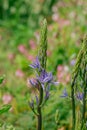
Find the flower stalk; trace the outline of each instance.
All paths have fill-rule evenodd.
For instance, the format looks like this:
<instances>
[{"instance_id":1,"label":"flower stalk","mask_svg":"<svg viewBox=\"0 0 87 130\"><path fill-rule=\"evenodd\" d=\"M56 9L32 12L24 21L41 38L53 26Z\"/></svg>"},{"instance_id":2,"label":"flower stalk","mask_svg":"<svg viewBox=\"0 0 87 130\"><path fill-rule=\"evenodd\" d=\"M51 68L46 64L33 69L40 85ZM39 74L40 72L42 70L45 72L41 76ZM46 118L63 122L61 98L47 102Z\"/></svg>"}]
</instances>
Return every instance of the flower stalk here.
<instances>
[{"instance_id":1,"label":"flower stalk","mask_svg":"<svg viewBox=\"0 0 87 130\"><path fill-rule=\"evenodd\" d=\"M84 126L86 120L85 119L86 107L86 96L87 84L87 73L85 68L84 78L85 76L84 80L83 93L83 105L82 118L81 130L82 130L82 129Z\"/></svg>"},{"instance_id":2,"label":"flower stalk","mask_svg":"<svg viewBox=\"0 0 87 130\"><path fill-rule=\"evenodd\" d=\"M40 93L39 98L39 103L37 107L37 111L38 113L37 117L38 119L37 130L41 130L42 128L42 116L41 105L43 101L43 89L40 85L40 91L39 95Z\"/></svg>"},{"instance_id":3,"label":"flower stalk","mask_svg":"<svg viewBox=\"0 0 87 130\"><path fill-rule=\"evenodd\" d=\"M83 83L84 81L83 88L83 104L82 117L81 129L85 128L84 127L85 122L86 124L86 116L85 118L86 110L86 101L87 87L87 36L85 36L84 39L84 44L85 48L84 49L84 53L83 66Z\"/></svg>"},{"instance_id":4,"label":"flower stalk","mask_svg":"<svg viewBox=\"0 0 87 130\"><path fill-rule=\"evenodd\" d=\"M71 86L71 93L72 105L72 127L73 125L72 130L75 130L76 118L75 105L75 103L74 92L75 94L74 89L75 82L77 75L76 75L73 80Z\"/></svg>"},{"instance_id":5,"label":"flower stalk","mask_svg":"<svg viewBox=\"0 0 87 130\"><path fill-rule=\"evenodd\" d=\"M31 103L30 101L30 106L32 110L37 117L37 130L42 130L42 108L45 104L49 98L49 95L50 87L52 84L57 85L58 83L59 82L54 82L53 76L52 73L50 73L46 72L46 68L47 56L47 23L46 19L44 19L41 29L40 40L40 44L38 52L38 55L35 60L31 65L29 65L36 73L36 77L29 80L30 83L34 90L34 87L36 91L37 89L37 95L35 96L36 100L34 103L34 100L33 99ZM36 107L33 105L35 105L35 103L36 101ZM36 108L36 111L35 109Z\"/></svg>"},{"instance_id":6,"label":"flower stalk","mask_svg":"<svg viewBox=\"0 0 87 130\"><path fill-rule=\"evenodd\" d=\"M75 86L77 81L76 81L79 74L79 72L81 65L83 61L84 55L86 55L86 51L84 50L87 50L87 44L85 44L85 40L86 42L85 38L86 40L86 36L83 41L82 47L77 57L76 63L73 71L72 76L71 88L71 92L72 104L72 127L73 125L72 130L75 130L76 120L76 116L75 103ZM84 108L85 108L85 100L83 101L84 103L83 102L84 106L83 104ZM85 111L85 110L86 109L82 110ZM84 96L83 100L84 98L85 98Z\"/></svg>"},{"instance_id":7,"label":"flower stalk","mask_svg":"<svg viewBox=\"0 0 87 130\"><path fill-rule=\"evenodd\" d=\"M46 70L46 66L47 56L47 22L45 18L44 20L41 28L40 39L40 46L38 52L38 56L40 63L41 67L45 70ZM39 94L39 103L37 109L37 111L39 115L37 116L38 120L38 123L37 130L41 130L42 128L42 116L41 105L43 101L43 89L41 85L39 85L39 91L40 89ZM42 71L41 69L40 71Z\"/></svg>"}]
</instances>

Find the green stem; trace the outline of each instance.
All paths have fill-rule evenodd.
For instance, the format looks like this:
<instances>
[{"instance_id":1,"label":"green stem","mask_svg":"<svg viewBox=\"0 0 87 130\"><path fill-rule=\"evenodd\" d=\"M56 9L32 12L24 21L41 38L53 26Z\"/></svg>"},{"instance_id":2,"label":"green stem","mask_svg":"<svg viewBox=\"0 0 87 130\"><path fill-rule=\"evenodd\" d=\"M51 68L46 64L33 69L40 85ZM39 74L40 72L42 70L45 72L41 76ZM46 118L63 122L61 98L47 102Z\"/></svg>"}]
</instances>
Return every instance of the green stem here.
<instances>
[{"instance_id":1,"label":"green stem","mask_svg":"<svg viewBox=\"0 0 87 130\"><path fill-rule=\"evenodd\" d=\"M47 56L47 52L46 54L47 50L47 22L45 18L42 24L40 36L40 45L38 53L38 57L40 62L41 68L43 68L45 70L46 70L46 66ZM43 89L40 83L39 84L39 103L37 107L37 111L39 115L37 116L38 120L38 123L37 130L41 130L42 128L42 112L41 111L43 99ZM41 72L42 70L42 69L40 70Z\"/></svg>"},{"instance_id":2,"label":"green stem","mask_svg":"<svg viewBox=\"0 0 87 130\"><path fill-rule=\"evenodd\" d=\"M73 80L71 86L71 93L72 105L72 130L75 130L76 118L75 105L74 90L74 87L77 75L76 75Z\"/></svg>"},{"instance_id":3,"label":"green stem","mask_svg":"<svg viewBox=\"0 0 87 130\"><path fill-rule=\"evenodd\" d=\"M43 88L41 86L40 84L40 89L39 93L40 91L39 102L37 109L38 115L37 114L38 121L37 130L41 130L42 128L42 117L41 106L43 99Z\"/></svg>"},{"instance_id":4,"label":"green stem","mask_svg":"<svg viewBox=\"0 0 87 130\"><path fill-rule=\"evenodd\" d=\"M39 115L38 116L38 123L37 130L41 130L42 128L42 117L41 108L39 106L38 111Z\"/></svg>"},{"instance_id":5,"label":"green stem","mask_svg":"<svg viewBox=\"0 0 87 130\"><path fill-rule=\"evenodd\" d=\"M85 64L84 76L84 80L85 78L84 83L84 88L83 92L84 90L83 95L83 105L82 118L81 130L82 130L83 126L84 128L85 119L86 107L86 95L87 83L87 75L86 70L86 66Z\"/></svg>"},{"instance_id":6,"label":"green stem","mask_svg":"<svg viewBox=\"0 0 87 130\"><path fill-rule=\"evenodd\" d=\"M86 47L87 49L86 44L83 44L81 49L77 57L76 63L75 66L73 73L73 79L72 77L73 80L71 86L71 91L72 105L72 126L73 124L72 130L75 130L76 119L75 106L75 100L74 95L75 91L74 93L75 89L74 88L75 82L77 78L79 71L80 66L82 61L83 56L85 51L84 51Z\"/></svg>"}]
</instances>

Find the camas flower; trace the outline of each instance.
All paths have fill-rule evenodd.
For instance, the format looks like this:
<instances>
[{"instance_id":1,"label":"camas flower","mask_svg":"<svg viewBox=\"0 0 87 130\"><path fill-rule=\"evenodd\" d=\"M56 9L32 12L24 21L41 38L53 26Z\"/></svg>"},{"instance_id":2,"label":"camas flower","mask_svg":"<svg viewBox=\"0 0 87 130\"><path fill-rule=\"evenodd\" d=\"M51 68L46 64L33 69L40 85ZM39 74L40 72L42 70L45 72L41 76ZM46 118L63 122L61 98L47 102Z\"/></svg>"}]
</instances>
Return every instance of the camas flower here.
<instances>
[{"instance_id":1,"label":"camas flower","mask_svg":"<svg viewBox=\"0 0 87 130\"><path fill-rule=\"evenodd\" d=\"M34 87L36 87L38 85L38 81L34 78L33 78L29 80L30 84Z\"/></svg>"},{"instance_id":2,"label":"camas flower","mask_svg":"<svg viewBox=\"0 0 87 130\"><path fill-rule=\"evenodd\" d=\"M46 89L49 85L49 88L52 84L56 85L60 82L55 82L53 76L51 72L47 73L46 70L43 69L40 65L40 63L38 57L35 58L37 59L33 62L34 63L30 65L31 68L41 70L37 72L41 72L36 75L36 76L37 77L29 80L29 81L32 86L35 87L39 89L39 85L44 89L42 90L46 90ZM49 94L45 95L48 96L48 95Z\"/></svg>"},{"instance_id":3,"label":"camas flower","mask_svg":"<svg viewBox=\"0 0 87 130\"><path fill-rule=\"evenodd\" d=\"M37 76L37 79L41 84L44 90L44 85L47 84L47 85L51 84L49 85L54 84L56 85L60 82L54 82L52 73L48 73L44 70L43 69L40 75L41 76Z\"/></svg>"},{"instance_id":4,"label":"camas flower","mask_svg":"<svg viewBox=\"0 0 87 130\"><path fill-rule=\"evenodd\" d=\"M52 73L48 73L44 70L43 69L39 77L38 76L38 80L42 83L51 83L49 82L53 81L53 77Z\"/></svg>"},{"instance_id":5,"label":"camas flower","mask_svg":"<svg viewBox=\"0 0 87 130\"><path fill-rule=\"evenodd\" d=\"M76 96L78 100L82 100L83 98L83 93L78 92Z\"/></svg>"},{"instance_id":6,"label":"camas flower","mask_svg":"<svg viewBox=\"0 0 87 130\"><path fill-rule=\"evenodd\" d=\"M40 69L40 63L38 57L36 57L35 61L30 65L29 66L34 69Z\"/></svg>"},{"instance_id":7,"label":"camas flower","mask_svg":"<svg viewBox=\"0 0 87 130\"><path fill-rule=\"evenodd\" d=\"M64 98L68 97L68 93L67 93L66 89L64 89L62 95L60 97Z\"/></svg>"}]
</instances>

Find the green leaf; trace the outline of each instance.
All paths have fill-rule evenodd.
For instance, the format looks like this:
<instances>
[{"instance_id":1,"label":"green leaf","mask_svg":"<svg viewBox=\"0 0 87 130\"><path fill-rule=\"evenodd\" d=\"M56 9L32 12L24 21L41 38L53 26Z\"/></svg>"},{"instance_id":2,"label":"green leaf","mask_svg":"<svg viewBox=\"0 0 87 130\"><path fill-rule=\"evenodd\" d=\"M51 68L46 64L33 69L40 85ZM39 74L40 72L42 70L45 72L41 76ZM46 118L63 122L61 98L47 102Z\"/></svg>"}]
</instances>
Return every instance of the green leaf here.
<instances>
[{"instance_id":1,"label":"green leaf","mask_svg":"<svg viewBox=\"0 0 87 130\"><path fill-rule=\"evenodd\" d=\"M1 85L5 77L5 75L4 75L0 77L0 83Z\"/></svg>"},{"instance_id":2,"label":"green leaf","mask_svg":"<svg viewBox=\"0 0 87 130\"><path fill-rule=\"evenodd\" d=\"M8 111L11 107L11 105L7 104L9 105L3 105L0 109L0 114L2 114Z\"/></svg>"}]
</instances>

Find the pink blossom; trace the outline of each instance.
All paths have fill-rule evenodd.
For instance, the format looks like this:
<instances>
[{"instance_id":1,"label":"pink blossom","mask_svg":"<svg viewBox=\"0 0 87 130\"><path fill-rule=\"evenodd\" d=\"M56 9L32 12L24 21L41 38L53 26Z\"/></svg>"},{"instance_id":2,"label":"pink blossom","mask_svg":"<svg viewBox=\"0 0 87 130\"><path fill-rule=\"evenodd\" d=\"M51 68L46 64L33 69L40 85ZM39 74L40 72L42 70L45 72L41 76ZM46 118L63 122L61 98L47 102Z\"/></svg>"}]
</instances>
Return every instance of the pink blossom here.
<instances>
[{"instance_id":1,"label":"pink blossom","mask_svg":"<svg viewBox=\"0 0 87 130\"><path fill-rule=\"evenodd\" d=\"M61 65L60 64L57 68L58 71L62 71L64 67Z\"/></svg>"},{"instance_id":2,"label":"pink blossom","mask_svg":"<svg viewBox=\"0 0 87 130\"><path fill-rule=\"evenodd\" d=\"M19 45L18 48L19 52L23 54L26 54L27 52L27 51L24 45Z\"/></svg>"},{"instance_id":3,"label":"pink blossom","mask_svg":"<svg viewBox=\"0 0 87 130\"><path fill-rule=\"evenodd\" d=\"M53 21L57 22L59 17L58 14L59 13L55 13L55 15L54 13L52 17Z\"/></svg>"},{"instance_id":4,"label":"pink blossom","mask_svg":"<svg viewBox=\"0 0 87 130\"><path fill-rule=\"evenodd\" d=\"M8 59L12 61L14 58L14 54L10 53L8 55Z\"/></svg>"},{"instance_id":5,"label":"pink blossom","mask_svg":"<svg viewBox=\"0 0 87 130\"><path fill-rule=\"evenodd\" d=\"M57 68L57 77L59 81L60 82L65 84L69 83L70 79L70 77L69 68L67 66L59 65Z\"/></svg>"},{"instance_id":6,"label":"pink blossom","mask_svg":"<svg viewBox=\"0 0 87 130\"><path fill-rule=\"evenodd\" d=\"M60 21L63 26L67 26L70 25L70 21L66 19L63 19Z\"/></svg>"},{"instance_id":7,"label":"pink blossom","mask_svg":"<svg viewBox=\"0 0 87 130\"><path fill-rule=\"evenodd\" d=\"M51 54L51 51L47 51L47 56L51 56L52 52Z\"/></svg>"},{"instance_id":8,"label":"pink blossom","mask_svg":"<svg viewBox=\"0 0 87 130\"><path fill-rule=\"evenodd\" d=\"M24 74L22 70L18 69L15 74L16 74L16 76L21 78L24 77Z\"/></svg>"},{"instance_id":9,"label":"pink blossom","mask_svg":"<svg viewBox=\"0 0 87 130\"><path fill-rule=\"evenodd\" d=\"M59 19L58 22L60 28L63 28L65 26L69 26L70 25L70 21L67 19Z\"/></svg>"},{"instance_id":10,"label":"pink blossom","mask_svg":"<svg viewBox=\"0 0 87 130\"><path fill-rule=\"evenodd\" d=\"M35 57L32 55L27 55L27 59L30 61L34 61Z\"/></svg>"},{"instance_id":11,"label":"pink blossom","mask_svg":"<svg viewBox=\"0 0 87 130\"><path fill-rule=\"evenodd\" d=\"M39 34L38 32L35 32L35 36L37 40L37 44L39 41L39 37L40 39Z\"/></svg>"},{"instance_id":12,"label":"pink blossom","mask_svg":"<svg viewBox=\"0 0 87 130\"><path fill-rule=\"evenodd\" d=\"M3 103L6 104L10 103L12 100L12 96L9 94L4 94L2 98Z\"/></svg>"},{"instance_id":13,"label":"pink blossom","mask_svg":"<svg viewBox=\"0 0 87 130\"><path fill-rule=\"evenodd\" d=\"M35 44L34 40L30 40L29 43L31 49L35 49L36 48L36 44Z\"/></svg>"}]
</instances>

